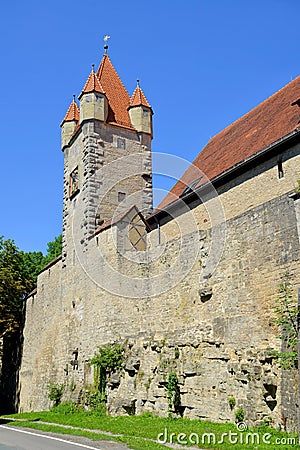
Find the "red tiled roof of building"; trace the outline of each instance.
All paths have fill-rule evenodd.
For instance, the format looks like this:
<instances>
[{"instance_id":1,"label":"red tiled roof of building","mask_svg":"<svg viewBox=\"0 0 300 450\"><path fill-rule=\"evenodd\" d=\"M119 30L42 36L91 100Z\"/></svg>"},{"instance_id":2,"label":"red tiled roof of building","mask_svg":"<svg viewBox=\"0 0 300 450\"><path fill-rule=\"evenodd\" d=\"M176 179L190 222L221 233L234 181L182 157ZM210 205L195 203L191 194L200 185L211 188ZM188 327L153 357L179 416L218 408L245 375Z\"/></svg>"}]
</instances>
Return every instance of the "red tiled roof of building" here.
<instances>
[{"instance_id":1,"label":"red tiled roof of building","mask_svg":"<svg viewBox=\"0 0 300 450\"><path fill-rule=\"evenodd\" d=\"M130 100L130 107L137 106L145 106L151 108L151 107L146 98L142 90L138 84Z\"/></svg>"},{"instance_id":2,"label":"red tiled roof of building","mask_svg":"<svg viewBox=\"0 0 300 450\"><path fill-rule=\"evenodd\" d=\"M84 93L97 92L102 93L100 94L105 94L104 90L101 84L94 71L95 70L92 70L79 97L80 98Z\"/></svg>"},{"instance_id":3,"label":"red tiled roof of building","mask_svg":"<svg viewBox=\"0 0 300 450\"><path fill-rule=\"evenodd\" d=\"M70 121L74 121L78 122L80 117L80 111L78 106L74 99L69 107L67 112L61 124L62 126L64 122Z\"/></svg>"},{"instance_id":4,"label":"red tiled roof of building","mask_svg":"<svg viewBox=\"0 0 300 450\"><path fill-rule=\"evenodd\" d=\"M233 167L287 135L299 127L300 112L299 107L290 105L299 98L300 90L300 76L299 76L280 90L212 138L196 158L188 170L184 173L182 177L174 186L157 208L157 210L162 209L174 201L174 195L177 199L182 193L186 187L199 177L199 173L195 168L199 168L210 180L214 180L218 176ZM199 186L204 181L200 181L197 185Z\"/></svg>"},{"instance_id":5,"label":"red tiled roof of building","mask_svg":"<svg viewBox=\"0 0 300 450\"><path fill-rule=\"evenodd\" d=\"M130 97L126 89L111 62L109 56L105 54L103 57L98 70L96 74L106 94L109 104L107 121L128 127L132 129L131 123L127 109L130 103Z\"/></svg>"}]
</instances>

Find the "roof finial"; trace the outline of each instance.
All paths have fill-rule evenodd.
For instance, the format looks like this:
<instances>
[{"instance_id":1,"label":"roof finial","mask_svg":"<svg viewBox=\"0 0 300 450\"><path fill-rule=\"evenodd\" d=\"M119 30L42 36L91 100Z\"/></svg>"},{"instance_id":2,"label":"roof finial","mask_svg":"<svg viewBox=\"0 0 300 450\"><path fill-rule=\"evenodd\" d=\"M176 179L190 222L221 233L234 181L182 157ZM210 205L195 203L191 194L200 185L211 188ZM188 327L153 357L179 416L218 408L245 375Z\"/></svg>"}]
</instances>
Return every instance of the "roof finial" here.
<instances>
[{"instance_id":1,"label":"roof finial","mask_svg":"<svg viewBox=\"0 0 300 450\"><path fill-rule=\"evenodd\" d=\"M108 46L107 42L109 38L110 40L110 36L109 35L105 35L103 39L105 44L104 47L105 55L107 55Z\"/></svg>"},{"instance_id":2,"label":"roof finial","mask_svg":"<svg viewBox=\"0 0 300 450\"><path fill-rule=\"evenodd\" d=\"M75 100L76 96L77 95L73 94L73 100L74 104L76 101Z\"/></svg>"},{"instance_id":3,"label":"roof finial","mask_svg":"<svg viewBox=\"0 0 300 450\"><path fill-rule=\"evenodd\" d=\"M92 64L92 71L94 74L95 69L94 71L95 65L96 64Z\"/></svg>"},{"instance_id":4,"label":"roof finial","mask_svg":"<svg viewBox=\"0 0 300 450\"><path fill-rule=\"evenodd\" d=\"M140 87L140 81L141 80L137 79L137 87Z\"/></svg>"}]
</instances>

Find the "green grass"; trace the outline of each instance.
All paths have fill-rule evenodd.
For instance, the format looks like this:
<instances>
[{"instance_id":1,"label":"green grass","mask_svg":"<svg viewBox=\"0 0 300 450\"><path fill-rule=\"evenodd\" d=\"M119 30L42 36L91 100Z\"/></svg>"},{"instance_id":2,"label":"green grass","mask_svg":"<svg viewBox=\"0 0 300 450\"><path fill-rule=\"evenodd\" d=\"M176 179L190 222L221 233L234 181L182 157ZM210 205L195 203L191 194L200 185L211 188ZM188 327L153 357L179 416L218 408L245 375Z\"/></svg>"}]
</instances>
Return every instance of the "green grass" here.
<instances>
[{"instance_id":1,"label":"green grass","mask_svg":"<svg viewBox=\"0 0 300 450\"><path fill-rule=\"evenodd\" d=\"M183 419L161 418L147 414L139 416L125 416L112 417L85 411L79 411L71 413L56 412L54 410L49 412L27 413L13 415L9 417L26 419L26 422L18 423L14 422L14 425L27 427L67 434L79 435L95 439L108 439L125 443L132 449L149 449L158 450L166 447L157 443L143 440L143 438L157 440L158 433L167 433L167 442L178 443L178 435L183 432L188 438L181 437L181 441L191 438L194 445L198 435L199 441L199 448L220 449L229 449L234 448L235 450L252 449L263 450L284 449L288 450L300 448L298 444L288 443L282 439L294 438L298 442L295 435L288 434L274 430L273 428L267 427L249 430L243 433L239 433L235 425L228 423L220 424L196 420ZM66 429L51 425L42 425L40 421L77 427L111 433L123 436L108 436L89 431ZM216 442L206 434L206 439L202 442L203 433L214 433ZM252 441L251 436L246 433L256 433ZM222 433L224 437L224 442L220 443ZM232 439L239 439L235 444ZM264 444L263 438L269 442ZM228 433L234 433L229 438ZM276 439L280 440L277 444Z\"/></svg>"}]
</instances>

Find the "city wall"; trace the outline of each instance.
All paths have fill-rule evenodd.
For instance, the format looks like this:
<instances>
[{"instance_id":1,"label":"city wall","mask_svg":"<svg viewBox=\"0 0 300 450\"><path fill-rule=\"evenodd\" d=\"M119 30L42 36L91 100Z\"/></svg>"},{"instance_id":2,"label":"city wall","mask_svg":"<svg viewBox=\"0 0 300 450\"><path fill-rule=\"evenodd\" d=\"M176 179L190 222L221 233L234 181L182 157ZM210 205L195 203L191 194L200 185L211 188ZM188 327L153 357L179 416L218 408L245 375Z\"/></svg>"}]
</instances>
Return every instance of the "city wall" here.
<instances>
[{"instance_id":1,"label":"city wall","mask_svg":"<svg viewBox=\"0 0 300 450\"><path fill-rule=\"evenodd\" d=\"M161 230L161 243L158 245L158 230L150 233L147 260L144 255L132 258L116 249L119 229L117 224L88 240L88 249L82 252L76 242L74 252L67 255L63 269L60 261L39 275L37 294L27 300L27 313L24 334L24 353L20 376L21 382L20 408L25 411L46 409L51 405L47 395L47 385L54 383L65 384L65 399L79 400L83 398L85 388L93 383L93 374L88 362L99 345L118 342L126 347L126 360L121 371L111 378L108 389L108 411L112 414L142 413L148 411L162 415L168 415L167 382L169 373L176 373L179 381L181 402L180 414L186 417L220 421L233 420L236 408L243 407L246 421L249 425L269 420L278 425L286 424L289 429L295 428L295 407L296 377L282 372L275 363L269 351L282 348L273 319L275 301L279 284L284 273L289 271L296 300L299 283L299 240L294 201L290 196L296 185L299 171L299 148L295 147L286 152L284 165L285 177L278 180L276 157L244 174L220 189L218 198L223 206L226 228L221 223L211 228L208 205L200 205L193 212L190 228L184 215L164 225ZM218 264L211 270L210 254L216 229L220 231L222 245L217 248ZM231 410L228 397L236 398L236 407ZM108 274L110 283L107 289Z\"/></svg>"}]
</instances>

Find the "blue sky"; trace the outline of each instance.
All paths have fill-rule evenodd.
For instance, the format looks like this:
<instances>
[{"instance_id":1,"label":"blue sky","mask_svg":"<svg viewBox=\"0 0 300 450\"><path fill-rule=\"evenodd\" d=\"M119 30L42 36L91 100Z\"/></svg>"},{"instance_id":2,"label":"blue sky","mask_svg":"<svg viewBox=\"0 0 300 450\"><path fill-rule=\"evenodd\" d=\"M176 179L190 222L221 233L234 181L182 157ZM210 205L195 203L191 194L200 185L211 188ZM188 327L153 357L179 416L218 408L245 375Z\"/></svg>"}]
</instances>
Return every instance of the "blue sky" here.
<instances>
[{"instance_id":1,"label":"blue sky","mask_svg":"<svg viewBox=\"0 0 300 450\"><path fill-rule=\"evenodd\" d=\"M79 94L94 63L98 65L103 53L103 35L110 34L109 54L127 89L132 92L139 77L143 89L154 110L154 132L153 151L170 153L192 161L211 137L300 74L300 58L299 53L300 31L299 26L300 0L193 0L179 1L155 0L149 1L53 0L49 2L12 0L1 3L1 26L0 33L1 67L0 75L1 91L0 123L1 139L1 222L0 235L14 239L18 246L25 251L46 249L46 244L61 232L63 156L60 147L60 124L74 93ZM168 186L157 177L156 182Z\"/></svg>"}]
</instances>

